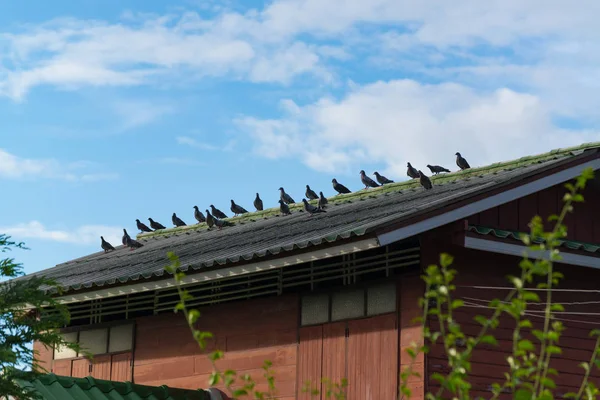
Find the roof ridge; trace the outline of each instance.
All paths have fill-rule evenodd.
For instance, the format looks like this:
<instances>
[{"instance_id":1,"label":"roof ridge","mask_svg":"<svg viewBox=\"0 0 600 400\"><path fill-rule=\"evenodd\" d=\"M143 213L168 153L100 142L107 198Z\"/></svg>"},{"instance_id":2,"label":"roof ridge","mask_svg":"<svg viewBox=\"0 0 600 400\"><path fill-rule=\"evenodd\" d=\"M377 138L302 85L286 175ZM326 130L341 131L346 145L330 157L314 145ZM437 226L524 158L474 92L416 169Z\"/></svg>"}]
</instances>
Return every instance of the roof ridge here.
<instances>
[{"instance_id":1,"label":"roof ridge","mask_svg":"<svg viewBox=\"0 0 600 400\"><path fill-rule=\"evenodd\" d=\"M500 171L523 167L536 163L560 158L567 155L594 148L600 148L600 142L590 142L575 146L555 149L547 152L526 156L511 160L498 162L479 167L437 175L433 175L429 178L437 185L452 183L462 179L467 179L477 176L481 176ZM420 186L418 179L409 179L384 185L375 188L363 189L351 193L335 195L327 198L329 202L328 206L334 206L355 200L362 200L372 196L376 197L392 192L412 189ZM152 232L137 234L138 239L158 238L175 234L207 229L207 223L200 223L181 227L169 228ZM242 223L247 222L253 222L259 219L265 219L279 214L279 207L278 206L259 211L249 212L236 217L225 218L229 221ZM291 211L303 211L302 201L289 205ZM318 200L313 200L309 203L316 204Z\"/></svg>"}]
</instances>

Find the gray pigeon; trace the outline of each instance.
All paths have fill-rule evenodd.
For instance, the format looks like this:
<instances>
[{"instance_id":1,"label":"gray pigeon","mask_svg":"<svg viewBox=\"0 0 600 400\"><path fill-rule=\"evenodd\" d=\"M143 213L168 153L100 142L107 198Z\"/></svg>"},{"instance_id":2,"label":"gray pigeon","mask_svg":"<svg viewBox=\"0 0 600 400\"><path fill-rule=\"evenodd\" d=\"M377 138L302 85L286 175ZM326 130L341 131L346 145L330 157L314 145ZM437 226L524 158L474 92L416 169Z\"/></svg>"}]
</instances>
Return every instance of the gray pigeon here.
<instances>
[{"instance_id":1,"label":"gray pigeon","mask_svg":"<svg viewBox=\"0 0 600 400\"><path fill-rule=\"evenodd\" d=\"M139 248L144 246L139 242L128 237L127 239L126 246L130 248L130 251L136 248Z\"/></svg>"},{"instance_id":2,"label":"gray pigeon","mask_svg":"<svg viewBox=\"0 0 600 400\"><path fill-rule=\"evenodd\" d=\"M427 166L433 174L437 175L438 174L442 172L451 172L451 171L441 166L435 165L430 165L428 164Z\"/></svg>"},{"instance_id":3,"label":"gray pigeon","mask_svg":"<svg viewBox=\"0 0 600 400\"><path fill-rule=\"evenodd\" d=\"M291 213L289 206L282 200L280 198L279 202L280 206L280 211L282 215L290 215Z\"/></svg>"},{"instance_id":4,"label":"gray pigeon","mask_svg":"<svg viewBox=\"0 0 600 400\"><path fill-rule=\"evenodd\" d=\"M418 171L412 166L410 162L408 162L407 165L407 174L410 178L415 179L419 177Z\"/></svg>"},{"instance_id":5,"label":"gray pigeon","mask_svg":"<svg viewBox=\"0 0 600 400\"><path fill-rule=\"evenodd\" d=\"M341 184L337 182L336 178L332 179L333 188L340 194L351 193L351 192L348 188Z\"/></svg>"},{"instance_id":6,"label":"gray pigeon","mask_svg":"<svg viewBox=\"0 0 600 400\"><path fill-rule=\"evenodd\" d=\"M215 218L213 217L209 211L210 210L205 210L206 212L206 222L208 226L208 229L210 229L214 226L215 222Z\"/></svg>"},{"instance_id":7,"label":"gray pigeon","mask_svg":"<svg viewBox=\"0 0 600 400\"><path fill-rule=\"evenodd\" d=\"M198 206L194 206L194 216L198 223L206 222L206 218L203 213L199 210Z\"/></svg>"},{"instance_id":8,"label":"gray pigeon","mask_svg":"<svg viewBox=\"0 0 600 400\"><path fill-rule=\"evenodd\" d=\"M231 210L234 214L236 217L239 213L240 214L248 213L248 211L242 207L236 204L232 198L231 202L231 206L230 208Z\"/></svg>"},{"instance_id":9,"label":"gray pigeon","mask_svg":"<svg viewBox=\"0 0 600 400\"><path fill-rule=\"evenodd\" d=\"M302 200L304 204L304 208L310 217L311 216L316 213L325 213L326 211L322 209L312 205L304 198Z\"/></svg>"},{"instance_id":10,"label":"gray pigeon","mask_svg":"<svg viewBox=\"0 0 600 400\"><path fill-rule=\"evenodd\" d=\"M360 172L361 182L365 185L365 189L367 189L370 187L374 188L375 187L379 187L379 184L369 177L366 174L364 170L361 170Z\"/></svg>"},{"instance_id":11,"label":"gray pigeon","mask_svg":"<svg viewBox=\"0 0 600 400\"><path fill-rule=\"evenodd\" d=\"M109 251L114 251L115 249L109 242L105 241L103 237L101 235L101 246L105 253Z\"/></svg>"},{"instance_id":12,"label":"gray pigeon","mask_svg":"<svg viewBox=\"0 0 600 400\"><path fill-rule=\"evenodd\" d=\"M306 185L306 190L305 194L308 199L311 200L315 200L319 198L319 196L311 189L309 185Z\"/></svg>"},{"instance_id":13,"label":"gray pigeon","mask_svg":"<svg viewBox=\"0 0 600 400\"><path fill-rule=\"evenodd\" d=\"M454 154L458 157L456 157L456 163L458 167L462 170L469 169L470 167L470 166L466 159L462 157L460 153L458 152Z\"/></svg>"},{"instance_id":14,"label":"gray pigeon","mask_svg":"<svg viewBox=\"0 0 600 400\"><path fill-rule=\"evenodd\" d=\"M432 189L432 183L430 179L419 170L418 172L420 179L420 184L427 190Z\"/></svg>"},{"instance_id":15,"label":"gray pigeon","mask_svg":"<svg viewBox=\"0 0 600 400\"><path fill-rule=\"evenodd\" d=\"M258 212L263 210L263 202L261 198L260 200L259 193L256 193L256 197L254 201L254 206Z\"/></svg>"},{"instance_id":16,"label":"gray pigeon","mask_svg":"<svg viewBox=\"0 0 600 400\"><path fill-rule=\"evenodd\" d=\"M321 190L318 203L318 207L322 209L326 208L326 206L328 203L327 197L326 199L323 194Z\"/></svg>"},{"instance_id":17,"label":"gray pigeon","mask_svg":"<svg viewBox=\"0 0 600 400\"><path fill-rule=\"evenodd\" d=\"M124 234L122 238L122 243L123 245L127 245L127 241L128 237L130 240L130 237L127 232L126 229L123 229Z\"/></svg>"},{"instance_id":18,"label":"gray pigeon","mask_svg":"<svg viewBox=\"0 0 600 400\"><path fill-rule=\"evenodd\" d=\"M177 218L176 213L173 213L172 217L172 221L175 226L178 227L182 227L188 225L178 217Z\"/></svg>"},{"instance_id":19,"label":"gray pigeon","mask_svg":"<svg viewBox=\"0 0 600 400\"><path fill-rule=\"evenodd\" d=\"M285 192L284 188L282 187L279 188L280 192L280 199L284 201L287 204L294 204L295 202L293 198Z\"/></svg>"},{"instance_id":20,"label":"gray pigeon","mask_svg":"<svg viewBox=\"0 0 600 400\"><path fill-rule=\"evenodd\" d=\"M215 224L218 228L218 230L221 230L222 227L230 226L234 226L235 225L231 222L217 218L214 218L214 222Z\"/></svg>"},{"instance_id":21,"label":"gray pigeon","mask_svg":"<svg viewBox=\"0 0 600 400\"><path fill-rule=\"evenodd\" d=\"M213 216L217 218L227 218L226 214L225 214L221 211L220 210L215 208L214 205L210 205Z\"/></svg>"},{"instance_id":22,"label":"gray pigeon","mask_svg":"<svg viewBox=\"0 0 600 400\"><path fill-rule=\"evenodd\" d=\"M376 170L373 175L375 175L377 182L378 182L382 185L388 184L390 183L394 183L394 181L389 179L382 175L380 175Z\"/></svg>"},{"instance_id":23,"label":"gray pigeon","mask_svg":"<svg viewBox=\"0 0 600 400\"><path fill-rule=\"evenodd\" d=\"M153 230L148 227L148 226L143 223L138 219L136 219L137 228L142 232L153 232Z\"/></svg>"},{"instance_id":24,"label":"gray pigeon","mask_svg":"<svg viewBox=\"0 0 600 400\"><path fill-rule=\"evenodd\" d=\"M166 229L166 227L159 223L155 221L151 218L148 218L149 222L150 220L150 225L152 229L157 230L162 229Z\"/></svg>"}]
</instances>

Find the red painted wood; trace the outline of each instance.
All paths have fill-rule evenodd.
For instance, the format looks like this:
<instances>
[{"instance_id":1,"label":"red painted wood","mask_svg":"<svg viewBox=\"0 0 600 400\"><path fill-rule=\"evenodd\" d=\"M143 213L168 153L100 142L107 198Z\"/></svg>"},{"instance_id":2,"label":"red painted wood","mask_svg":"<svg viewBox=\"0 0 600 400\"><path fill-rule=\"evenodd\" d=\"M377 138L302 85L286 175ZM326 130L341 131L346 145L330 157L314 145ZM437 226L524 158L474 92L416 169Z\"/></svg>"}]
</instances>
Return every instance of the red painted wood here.
<instances>
[{"instance_id":1,"label":"red painted wood","mask_svg":"<svg viewBox=\"0 0 600 400\"><path fill-rule=\"evenodd\" d=\"M531 220L534 216L538 214L538 194L534 192L534 194L524 197L518 200L519 210L519 231L529 233L530 229L528 225Z\"/></svg>"},{"instance_id":2,"label":"red painted wood","mask_svg":"<svg viewBox=\"0 0 600 400\"><path fill-rule=\"evenodd\" d=\"M345 337L346 327L346 322L339 322L323 325L323 335L322 378L328 378L330 382L339 384L346 376L347 362L346 358L347 350L346 335Z\"/></svg>"},{"instance_id":3,"label":"red painted wood","mask_svg":"<svg viewBox=\"0 0 600 400\"><path fill-rule=\"evenodd\" d=\"M513 230L515 231L519 229L519 210L518 201L515 200L508 203L503 204L498 207L499 212L499 216L498 227L507 230Z\"/></svg>"},{"instance_id":4,"label":"red painted wood","mask_svg":"<svg viewBox=\"0 0 600 400\"><path fill-rule=\"evenodd\" d=\"M91 362L87 359L76 359L72 361L72 367L71 376L75 377L79 377L81 378L86 377L90 375L89 367Z\"/></svg>"},{"instance_id":5,"label":"red painted wood","mask_svg":"<svg viewBox=\"0 0 600 400\"><path fill-rule=\"evenodd\" d=\"M93 377L98 379L111 380L111 355L100 355L94 357L91 361L92 366L92 370L90 374Z\"/></svg>"},{"instance_id":6,"label":"red painted wood","mask_svg":"<svg viewBox=\"0 0 600 400\"><path fill-rule=\"evenodd\" d=\"M323 351L323 326L313 326L300 328L300 340L298 349L297 380L297 396L298 400L306 400L313 399L310 394L303 391L304 387L317 389L321 392L322 361Z\"/></svg>"},{"instance_id":7,"label":"red painted wood","mask_svg":"<svg viewBox=\"0 0 600 400\"><path fill-rule=\"evenodd\" d=\"M118 381L123 382L132 380L132 353L124 353L112 355L111 375L110 379L114 381Z\"/></svg>"},{"instance_id":8,"label":"red painted wood","mask_svg":"<svg viewBox=\"0 0 600 400\"><path fill-rule=\"evenodd\" d=\"M54 360L53 363L52 368L52 372L57 375L66 376L71 376L72 366L72 360L68 359L64 360Z\"/></svg>"},{"instance_id":9,"label":"red painted wood","mask_svg":"<svg viewBox=\"0 0 600 400\"><path fill-rule=\"evenodd\" d=\"M40 372L50 372L52 367L53 351L52 347L47 347L43 344L37 341L33 342L33 349L35 353L35 359L38 364L37 370Z\"/></svg>"}]
</instances>

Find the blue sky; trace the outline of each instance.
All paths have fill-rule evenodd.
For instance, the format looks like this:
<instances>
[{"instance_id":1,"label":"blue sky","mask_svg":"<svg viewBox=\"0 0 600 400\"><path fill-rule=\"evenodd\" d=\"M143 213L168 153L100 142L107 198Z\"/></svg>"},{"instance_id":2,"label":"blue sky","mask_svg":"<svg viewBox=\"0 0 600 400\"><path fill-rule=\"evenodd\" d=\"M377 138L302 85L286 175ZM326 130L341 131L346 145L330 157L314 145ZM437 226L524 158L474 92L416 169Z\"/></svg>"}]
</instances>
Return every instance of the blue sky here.
<instances>
[{"instance_id":1,"label":"blue sky","mask_svg":"<svg viewBox=\"0 0 600 400\"><path fill-rule=\"evenodd\" d=\"M135 234L135 220L151 217L169 226L172 212L191 224L193 204L205 209L210 203L229 213L230 198L250 210L257 191L268 206L276 205L280 185L299 201L306 184L331 196L333 176L354 190L361 189L358 172L379 170L392 179L404 180L407 160L422 169L429 162L455 169L453 154L458 150L475 166L600 139L598 108L600 49L596 17L600 4L591 0L573 7L562 1L506 1L502 2L363 0L275 0L271 2L217 1L59 0L55 1L0 2L0 181L3 193L0 214L0 229L25 242L32 250L13 254L30 273L98 250L100 234L118 245L122 227Z\"/></svg>"}]
</instances>

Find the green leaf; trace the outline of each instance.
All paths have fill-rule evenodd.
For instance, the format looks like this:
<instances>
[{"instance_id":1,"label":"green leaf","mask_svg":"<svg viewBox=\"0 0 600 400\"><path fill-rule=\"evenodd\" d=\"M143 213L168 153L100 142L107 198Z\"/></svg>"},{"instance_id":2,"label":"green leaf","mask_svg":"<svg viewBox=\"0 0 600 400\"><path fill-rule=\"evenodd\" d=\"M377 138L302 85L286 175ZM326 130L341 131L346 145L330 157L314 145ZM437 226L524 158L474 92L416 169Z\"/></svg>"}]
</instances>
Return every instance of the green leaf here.
<instances>
[{"instance_id":1,"label":"green leaf","mask_svg":"<svg viewBox=\"0 0 600 400\"><path fill-rule=\"evenodd\" d=\"M179 311L183 311L185 308L185 306L183 302L178 302L175 307L174 310L175 312Z\"/></svg>"},{"instance_id":2,"label":"green leaf","mask_svg":"<svg viewBox=\"0 0 600 400\"><path fill-rule=\"evenodd\" d=\"M515 392L514 399L517 400L531 400L532 398L532 393L529 391L525 389L519 389Z\"/></svg>"},{"instance_id":3,"label":"green leaf","mask_svg":"<svg viewBox=\"0 0 600 400\"><path fill-rule=\"evenodd\" d=\"M517 346L518 349L522 351L534 351L535 349L535 347L531 341L526 339L525 339L518 341Z\"/></svg>"},{"instance_id":4,"label":"green leaf","mask_svg":"<svg viewBox=\"0 0 600 400\"><path fill-rule=\"evenodd\" d=\"M197 310L193 309L188 311L188 323L191 325L195 324L196 320L197 321L200 316L200 312Z\"/></svg>"},{"instance_id":5,"label":"green leaf","mask_svg":"<svg viewBox=\"0 0 600 400\"><path fill-rule=\"evenodd\" d=\"M464 306L464 301L460 299L456 299L452 301L451 306L452 309L456 309L461 307Z\"/></svg>"},{"instance_id":6,"label":"green leaf","mask_svg":"<svg viewBox=\"0 0 600 400\"><path fill-rule=\"evenodd\" d=\"M444 253L443 252L440 256L440 265L443 267L449 267L453 262L453 258L450 254Z\"/></svg>"},{"instance_id":7,"label":"green leaf","mask_svg":"<svg viewBox=\"0 0 600 400\"><path fill-rule=\"evenodd\" d=\"M481 337L481 342L483 343L497 346L498 344L498 343L495 337L491 335L485 335Z\"/></svg>"},{"instance_id":8,"label":"green leaf","mask_svg":"<svg viewBox=\"0 0 600 400\"><path fill-rule=\"evenodd\" d=\"M551 305L551 311L564 312L565 309L564 308L561 304L557 303L555 303Z\"/></svg>"},{"instance_id":9,"label":"green leaf","mask_svg":"<svg viewBox=\"0 0 600 400\"><path fill-rule=\"evenodd\" d=\"M521 320L519 323L519 327L522 328L532 328L533 326L530 320Z\"/></svg>"},{"instance_id":10,"label":"green leaf","mask_svg":"<svg viewBox=\"0 0 600 400\"><path fill-rule=\"evenodd\" d=\"M562 351L560 347L552 345L548 345L550 346L547 346L546 351L548 354L562 354Z\"/></svg>"},{"instance_id":11,"label":"green leaf","mask_svg":"<svg viewBox=\"0 0 600 400\"><path fill-rule=\"evenodd\" d=\"M213 371L210 376L209 381L209 386L214 386L218 384L220 379L218 372L214 371Z\"/></svg>"},{"instance_id":12,"label":"green leaf","mask_svg":"<svg viewBox=\"0 0 600 400\"><path fill-rule=\"evenodd\" d=\"M246 389L242 388L240 389L234 390L232 394L234 398L241 397L239 396L244 396L248 395L248 391Z\"/></svg>"},{"instance_id":13,"label":"green leaf","mask_svg":"<svg viewBox=\"0 0 600 400\"><path fill-rule=\"evenodd\" d=\"M553 379L545 377L542 381L542 382L544 386L551 389L555 389L556 387L556 385Z\"/></svg>"},{"instance_id":14,"label":"green leaf","mask_svg":"<svg viewBox=\"0 0 600 400\"><path fill-rule=\"evenodd\" d=\"M476 315L473 319L479 323L484 326L488 324L488 318L485 317L481 315Z\"/></svg>"}]
</instances>

